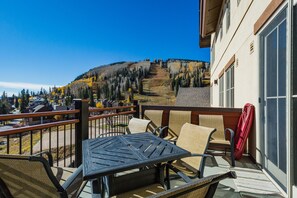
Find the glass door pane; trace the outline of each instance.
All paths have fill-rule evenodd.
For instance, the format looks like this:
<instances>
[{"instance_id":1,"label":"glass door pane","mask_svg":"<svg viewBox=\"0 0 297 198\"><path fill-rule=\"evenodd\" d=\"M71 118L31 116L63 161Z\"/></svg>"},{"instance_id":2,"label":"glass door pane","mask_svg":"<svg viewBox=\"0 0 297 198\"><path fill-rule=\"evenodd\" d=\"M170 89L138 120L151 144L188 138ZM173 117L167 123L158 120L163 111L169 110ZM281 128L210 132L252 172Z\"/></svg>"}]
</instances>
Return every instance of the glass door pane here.
<instances>
[{"instance_id":1,"label":"glass door pane","mask_svg":"<svg viewBox=\"0 0 297 198\"><path fill-rule=\"evenodd\" d=\"M286 45L286 11L284 10L267 26L261 35L263 40L264 68L263 76L264 80L263 86L264 106L264 126L265 162L264 167L279 184L282 188L286 189L286 185L287 176L286 178L287 165L286 156L287 158L286 149L287 145L286 128L286 105L287 101L286 94L286 71L287 67L286 58L287 52Z\"/></svg>"}]
</instances>

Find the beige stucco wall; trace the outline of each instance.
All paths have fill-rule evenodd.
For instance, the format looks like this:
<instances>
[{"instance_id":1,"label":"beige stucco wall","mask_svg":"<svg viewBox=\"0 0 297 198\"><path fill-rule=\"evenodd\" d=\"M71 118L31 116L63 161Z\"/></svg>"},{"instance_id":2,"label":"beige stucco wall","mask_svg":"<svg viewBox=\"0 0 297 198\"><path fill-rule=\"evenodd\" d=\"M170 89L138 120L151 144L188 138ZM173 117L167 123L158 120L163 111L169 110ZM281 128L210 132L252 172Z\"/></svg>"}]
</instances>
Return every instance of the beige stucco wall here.
<instances>
[{"instance_id":1,"label":"beige stucco wall","mask_svg":"<svg viewBox=\"0 0 297 198\"><path fill-rule=\"evenodd\" d=\"M249 153L255 158L258 163L261 163L260 146L260 135L262 132L260 129L259 102L258 102L260 90L260 83L259 78L260 66L259 34L254 35L254 25L265 9L272 0L242 0L237 7L237 0L230 0L231 14L230 26L228 32L226 32L226 21L224 15L223 24L223 36L221 41L219 34L215 44L215 59L211 67L211 81L213 85L212 89L213 91L212 96L213 94L212 106L219 106L219 85L213 83L218 77L220 73L233 55L235 55L234 72L234 107L242 108L246 102L252 103L256 109L256 116L254 126L249 139L248 145ZM254 48L252 54L250 51L250 46L253 42ZM211 39L213 44L214 37L214 33Z\"/></svg>"}]
</instances>

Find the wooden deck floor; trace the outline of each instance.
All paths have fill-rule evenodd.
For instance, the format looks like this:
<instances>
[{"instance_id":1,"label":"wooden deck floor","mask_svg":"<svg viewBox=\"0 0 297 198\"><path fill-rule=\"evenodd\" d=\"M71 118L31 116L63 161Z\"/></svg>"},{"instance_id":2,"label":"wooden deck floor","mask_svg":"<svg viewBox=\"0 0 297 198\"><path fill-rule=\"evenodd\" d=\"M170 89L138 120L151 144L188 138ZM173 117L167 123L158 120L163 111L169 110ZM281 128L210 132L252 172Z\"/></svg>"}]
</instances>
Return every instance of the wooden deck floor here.
<instances>
[{"instance_id":1,"label":"wooden deck floor","mask_svg":"<svg viewBox=\"0 0 297 198\"><path fill-rule=\"evenodd\" d=\"M213 174L224 173L230 170L235 171L237 175L237 179L226 179L220 182L214 197L246 198L257 197L284 197L278 189L268 178L248 157L244 157L241 161L236 161L236 167L230 167L228 158L219 156L215 156L217 157L207 159L206 164L205 172L205 176L211 175ZM90 184L88 183L79 197L83 198L90 198L92 197ZM176 187L185 183L180 180L176 180L172 182L172 186Z\"/></svg>"}]
</instances>

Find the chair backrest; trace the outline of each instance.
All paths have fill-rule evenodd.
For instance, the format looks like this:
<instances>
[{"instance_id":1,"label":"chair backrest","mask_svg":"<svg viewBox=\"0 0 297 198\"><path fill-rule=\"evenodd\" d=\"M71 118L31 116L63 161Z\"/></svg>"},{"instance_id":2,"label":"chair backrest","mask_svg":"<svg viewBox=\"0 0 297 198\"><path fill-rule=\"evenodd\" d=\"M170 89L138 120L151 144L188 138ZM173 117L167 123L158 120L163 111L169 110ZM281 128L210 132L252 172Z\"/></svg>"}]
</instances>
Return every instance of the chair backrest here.
<instances>
[{"instance_id":1,"label":"chair backrest","mask_svg":"<svg viewBox=\"0 0 297 198\"><path fill-rule=\"evenodd\" d=\"M151 123L154 129L155 128L162 126L162 120L163 114L163 110L145 110L144 113L144 119L152 120L151 121Z\"/></svg>"},{"instance_id":2,"label":"chair backrest","mask_svg":"<svg viewBox=\"0 0 297 198\"><path fill-rule=\"evenodd\" d=\"M60 197L61 193L65 193L64 190L57 180L55 180L54 176L51 171L50 167L45 159L41 157L22 156L8 155L0 155L0 179L4 182L6 187L9 191L13 197Z\"/></svg>"},{"instance_id":3,"label":"chair backrest","mask_svg":"<svg viewBox=\"0 0 297 198\"><path fill-rule=\"evenodd\" d=\"M220 140L225 140L224 129L224 124L223 115L201 115L203 114L199 115L199 125L202 126L216 128L216 132L211 136L211 139Z\"/></svg>"},{"instance_id":4,"label":"chair backrest","mask_svg":"<svg viewBox=\"0 0 297 198\"><path fill-rule=\"evenodd\" d=\"M172 189L165 191L149 197L150 198L198 198L203 197L209 198L213 197L219 182L224 179L227 178L236 178L236 173L232 171L231 171L224 174L219 174L206 177L203 178Z\"/></svg>"},{"instance_id":5,"label":"chair backrest","mask_svg":"<svg viewBox=\"0 0 297 198\"><path fill-rule=\"evenodd\" d=\"M174 136L178 137L180 133L182 126L186 123L191 123L191 111L183 111L171 110L169 114L169 118L168 127L169 127L168 134L170 136Z\"/></svg>"},{"instance_id":6,"label":"chair backrest","mask_svg":"<svg viewBox=\"0 0 297 198\"><path fill-rule=\"evenodd\" d=\"M205 127L188 123L187 123L183 125L181 129L180 134L177 140L176 145L191 152L193 154L205 154L210 138L210 136L217 130L214 128ZM184 158L180 161L187 163L185 164L190 166L191 167L187 167L194 171L198 169L200 170L200 166L202 165L202 157L198 156L196 157L192 157Z\"/></svg>"},{"instance_id":7,"label":"chair backrest","mask_svg":"<svg viewBox=\"0 0 297 198\"><path fill-rule=\"evenodd\" d=\"M131 133L135 133L146 132L149 124L152 121L148 120L135 118L133 118L129 121L128 128L130 132Z\"/></svg>"}]
</instances>

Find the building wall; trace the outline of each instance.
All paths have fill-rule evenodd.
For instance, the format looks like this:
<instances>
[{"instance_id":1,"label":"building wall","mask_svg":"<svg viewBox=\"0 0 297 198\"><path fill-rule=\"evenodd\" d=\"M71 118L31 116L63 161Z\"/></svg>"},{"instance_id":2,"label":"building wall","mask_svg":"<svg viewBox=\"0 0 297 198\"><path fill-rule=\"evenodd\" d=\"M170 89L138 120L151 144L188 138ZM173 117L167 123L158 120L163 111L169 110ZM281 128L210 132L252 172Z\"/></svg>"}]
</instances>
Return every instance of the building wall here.
<instances>
[{"instance_id":1,"label":"building wall","mask_svg":"<svg viewBox=\"0 0 297 198\"><path fill-rule=\"evenodd\" d=\"M213 50L213 43L215 50L215 60L212 59L211 70L212 96L212 106L216 107L219 106L219 83L215 85L214 81L219 79L219 76L226 65L230 61L231 57L235 55L234 69L234 107L242 108L245 103L252 103L256 109L256 117L253 129L248 142L248 151L258 163L261 163L260 147L259 136L261 135L260 126L259 106L260 80L260 68L259 55L260 51L258 34L254 35L254 25L271 1L272 0L241 0L239 5L237 5L237 0L230 0L230 6L231 10L230 15L230 27L226 33L226 14L225 12L222 25L223 27L223 36L220 40L220 34L218 29L216 34L212 34L211 41ZM215 41L215 35L217 35L217 39ZM253 44L253 50L250 49ZM226 97L224 101L226 105Z\"/></svg>"}]
</instances>

